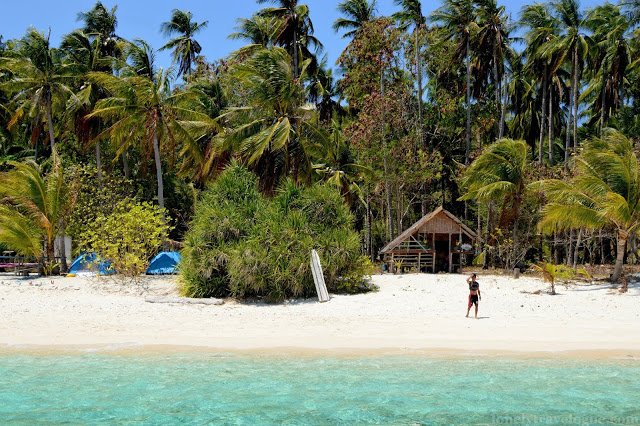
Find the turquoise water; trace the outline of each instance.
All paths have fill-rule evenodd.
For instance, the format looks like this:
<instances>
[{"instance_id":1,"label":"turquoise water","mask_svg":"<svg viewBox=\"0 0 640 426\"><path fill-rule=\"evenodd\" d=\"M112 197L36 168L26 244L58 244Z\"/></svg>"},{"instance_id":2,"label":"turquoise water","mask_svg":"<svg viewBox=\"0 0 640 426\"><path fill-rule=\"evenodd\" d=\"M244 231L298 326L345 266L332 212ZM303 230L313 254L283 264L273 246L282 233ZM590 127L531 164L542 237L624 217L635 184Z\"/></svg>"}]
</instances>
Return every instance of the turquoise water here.
<instances>
[{"instance_id":1,"label":"turquoise water","mask_svg":"<svg viewBox=\"0 0 640 426\"><path fill-rule=\"evenodd\" d=\"M267 355L259 356L200 354L124 356L91 353L78 355L0 355L0 423L117 423L140 422L146 424L433 424L440 423L565 424L640 423L640 362L632 360L599 361L501 358L449 359L414 357L314 358Z\"/></svg>"}]
</instances>

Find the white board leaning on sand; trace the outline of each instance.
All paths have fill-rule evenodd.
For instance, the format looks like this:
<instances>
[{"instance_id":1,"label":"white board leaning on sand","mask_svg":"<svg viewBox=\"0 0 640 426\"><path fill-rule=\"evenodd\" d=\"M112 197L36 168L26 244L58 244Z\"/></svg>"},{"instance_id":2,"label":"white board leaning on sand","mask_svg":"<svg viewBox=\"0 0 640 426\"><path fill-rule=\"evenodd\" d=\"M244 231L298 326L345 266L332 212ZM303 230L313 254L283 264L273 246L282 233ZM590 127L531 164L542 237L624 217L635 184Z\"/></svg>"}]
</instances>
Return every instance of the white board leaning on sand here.
<instances>
[{"instance_id":1,"label":"white board leaning on sand","mask_svg":"<svg viewBox=\"0 0 640 426\"><path fill-rule=\"evenodd\" d=\"M319 257L316 251L312 249L311 256L311 261L310 263L314 281L319 301L321 302L325 302L329 301L329 297L325 282L321 265Z\"/></svg>"}]
</instances>

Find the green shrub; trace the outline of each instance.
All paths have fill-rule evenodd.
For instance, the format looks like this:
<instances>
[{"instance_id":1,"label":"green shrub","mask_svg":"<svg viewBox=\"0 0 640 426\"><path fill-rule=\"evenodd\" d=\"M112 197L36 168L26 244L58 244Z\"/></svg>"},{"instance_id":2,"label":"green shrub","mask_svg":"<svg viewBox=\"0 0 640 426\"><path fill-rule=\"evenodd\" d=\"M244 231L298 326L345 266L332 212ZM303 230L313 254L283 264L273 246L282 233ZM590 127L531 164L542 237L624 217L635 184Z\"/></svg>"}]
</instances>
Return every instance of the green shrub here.
<instances>
[{"instance_id":1,"label":"green shrub","mask_svg":"<svg viewBox=\"0 0 640 426\"><path fill-rule=\"evenodd\" d=\"M111 265L122 278L135 280L145 272L150 258L156 253L167 236L169 231L169 226L164 223L161 209L146 202L140 203L125 199L114 206L109 214L98 213L94 222L87 224L87 228L81 236L81 248L85 251L95 252L103 258L111 261Z\"/></svg>"},{"instance_id":2,"label":"green shrub","mask_svg":"<svg viewBox=\"0 0 640 426\"><path fill-rule=\"evenodd\" d=\"M256 217L265 202L257 190L257 179L250 171L233 164L212 184L205 190L196 205L194 216L185 238L185 243L182 253L181 270L182 294L192 297L225 297L230 294L227 265L230 259L232 251L237 243L248 236L254 225Z\"/></svg>"},{"instance_id":3,"label":"green shrub","mask_svg":"<svg viewBox=\"0 0 640 426\"><path fill-rule=\"evenodd\" d=\"M134 199L134 190L132 184L122 177L104 170L102 176L102 183L98 180L96 167L91 166L77 166L72 169L71 178L74 196L74 206L69 213L65 234L71 236L74 243L89 230L91 224L95 223L98 215L107 216L111 215L118 204L127 200Z\"/></svg>"},{"instance_id":4,"label":"green shrub","mask_svg":"<svg viewBox=\"0 0 640 426\"><path fill-rule=\"evenodd\" d=\"M193 297L263 297L269 301L280 301L289 297L309 297L315 295L315 288L310 268L310 254L312 249L317 250L321 259L328 291L354 292L363 290L364 276L370 273L370 263L360 252L359 235L352 229L353 219L337 188L330 185L320 184L304 189L289 181L284 183L273 200L267 200L258 192L257 179L247 170L235 164L229 167L204 193L197 205L193 222L186 238L181 271L182 277L182 294Z\"/></svg>"}]
</instances>

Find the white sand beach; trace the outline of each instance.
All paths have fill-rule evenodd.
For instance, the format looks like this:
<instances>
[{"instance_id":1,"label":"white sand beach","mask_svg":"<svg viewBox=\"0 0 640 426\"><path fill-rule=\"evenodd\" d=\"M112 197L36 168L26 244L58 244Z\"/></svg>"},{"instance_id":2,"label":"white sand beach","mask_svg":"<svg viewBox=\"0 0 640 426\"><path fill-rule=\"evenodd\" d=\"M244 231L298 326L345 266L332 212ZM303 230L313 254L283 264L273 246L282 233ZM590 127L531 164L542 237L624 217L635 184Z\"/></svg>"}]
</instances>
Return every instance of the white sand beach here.
<instances>
[{"instance_id":1,"label":"white sand beach","mask_svg":"<svg viewBox=\"0 0 640 426\"><path fill-rule=\"evenodd\" d=\"M624 295L607 283L577 283L557 286L558 295L548 295L549 285L538 278L524 276L516 280L509 276L478 275L482 294L478 320L465 318L468 290L464 275L423 274L373 275L372 280L379 288L378 292L355 295L332 295L328 303L319 303L314 300L297 300L275 305L253 302L244 303L228 300L223 305L163 304L145 302L146 296L177 295L174 278L146 278L144 286L123 286L108 278L23 278L0 276L0 349L35 347L116 349L146 347L198 347L203 350L284 352L297 351L356 353L501 354L560 354L564 353L640 355L640 285L632 282Z\"/></svg>"}]
</instances>

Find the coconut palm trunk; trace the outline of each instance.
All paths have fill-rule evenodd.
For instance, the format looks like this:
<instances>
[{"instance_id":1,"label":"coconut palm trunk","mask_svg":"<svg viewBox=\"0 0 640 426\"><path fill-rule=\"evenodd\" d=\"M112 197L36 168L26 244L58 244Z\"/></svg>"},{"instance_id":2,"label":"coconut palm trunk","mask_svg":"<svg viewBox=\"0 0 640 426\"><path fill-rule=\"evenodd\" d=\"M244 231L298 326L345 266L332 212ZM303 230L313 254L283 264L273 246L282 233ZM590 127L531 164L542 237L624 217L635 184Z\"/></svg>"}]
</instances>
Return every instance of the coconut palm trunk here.
<instances>
[{"instance_id":1,"label":"coconut palm trunk","mask_svg":"<svg viewBox=\"0 0 640 426\"><path fill-rule=\"evenodd\" d=\"M293 55L294 75L296 78L299 76L298 59L298 48L297 33L295 29L296 27L297 29L297 21L293 32ZM297 14L294 14L294 20L298 21L297 20Z\"/></svg>"},{"instance_id":2,"label":"coconut palm trunk","mask_svg":"<svg viewBox=\"0 0 640 426\"><path fill-rule=\"evenodd\" d=\"M418 132L420 139L420 147L424 148L425 143L424 139L422 109L422 79L421 64L421 60L419 52L419 28L416 24L415 33L415 56L417 71L418 98L418 123L419 127Z\"/></svg>"},{"instance_id":3,"label":"coconut palm trunk","mask_svg":"<svg viewBox=\"0 0 640 426\"><path fill-rule=\"evenodd\" d=\"M628 232L618 228L617 254L616 258L616 262L613 274L611 278L612 281L615 282L620 278L622 274L622 270L626 248L626 242L628 238Z\"/></svg>"},{"instance_id":4,"label":"coconut palm trunk","mask_svg":"<svg viewBox=\"0 0 640 426\"><path fill-rule=\"evenodd\" d=\"M96 158L97 170L99 185L102 186L102 179L101 160L101 156L100 143L98 140L95 145L95 152Z\"/></svg>"},{"instance_id":5,"label":"coconut palm trunk","mask_svg":"<svg viewBox=\"0 0 640 426\"><path fill-rule=\"evenodd\" d=\"M123 151L121 155L125 177L127 180L130 179L130 171L127 156L126 151Z\"/></svg>"},{"instance_id":6,"label":"coconut palm trunk","mask_svg":"<svg viewBox=\"0 0 640 426\"><path fill-rule=\"evenodd\" d=\"M63 273L67 273L68 269L68 267L66 255L66 242L64 234L65 234L64 229L65 231L64 221L63 217L60 220L60 227L61 233L60 231L61 245L61 272Z\"/></svg>"},{"instance_id":7,"label":"coconut palm trunk","mask_svg":"<svg viewBox=\"0 0 640 426\"><path fill-rule=\"evenodd\" d=\"M158 202L160 209L164 209L164 204L163 183L162 172L157 134L157 133L154 129L153 140L153 144L154 156L156 168L158 192L157 191L158 198ZM166 220L164 210L163 211L163 220Z\"/></svg>"},{"instance_id":8,"label":"coconut palm trunk","mask_svg":"<svg viewBox=\"0 0 640 426\"><path fill-rule=\"evenodd\" d=\"M543 80L542 86L543 92L541 111L540 127L539 144L538 148L539 150L539 166L542 167L543 163L543 147L545 128L545 114L546 106L547 90L548 68L548 64L545 64Z\"/></svg>"},{"instance_id":9,"label":"coconut palm trunk","mask_svg":"<svg viewBox=\"0 0 640 426\"><path fill-rule=\"evenodd\" d=\"M554 142L553 121L553 79L551 79L551 83L549 86L549 113L548 118L549 126L548 137L549 135L548 148L549 146L548 153L549 167L553 166L553 146Z\"/></svg>"},{"instance_id":10,"label":"coconut palm trunk","mask_svg":"<svg viewBox=\"0 0 640 426\"><path fill-rule=\"evenodd\" d=\"M46 111L48 127L50 142L53 156L54 155L56 154L54 133L52 117L52 101L50 97L48 98L46 105Z\"/></svg>"},{"instance_id":11,"label":"coconut palm trunk","mask_svg":"<svg viewBox=\"0 0 640 426\"><path fill-rule=\"evenodd\" d=\"M605 103L606 93L605 88L606 90L606 78L603 83L601 99L600 123L600 138L604 137L603 136L603 132L605 124Z\"/></svg>"},{"instance_id":12,"label":"coconut palm trunk","mask_svg":"<svg viewBox=\"0 0 640 426\"><path fill-rule=\"evenodd\" d=\"M499 139L502 139L504 135L505 122L506 116L506 109L508 97L507 89L507 74L505 71L504 76L503 85L503 94L502 109L500 121L499 132Z\"/></svg>"},{"instance_id":13,"label":"coconut palm trunk","mask_svg":"<svg viewBox=\"0 0 640 426\"><path fill-rule=\"evenodd\" d=\"M579 91L578 84L578 59L577 44L574 49L574 53L573 74L573 84L574 88L573 93L573 104L574 108L573 121L573 143L574 151L579 144L577 138L577 130L578 108L578 95Z\"/></svg>"},{"instance_id":14,"label":"coconut palm trunk","mask_svg":"<svg viewBox=\"0 0 640 426\"><path fill-rule=\"evenodd\" d=\"M578 260L579 254L579 248L582 241L583 230L581 228L578 232L578 234L573 254L573 270L577 269Z\"/></svg>"},{"instance_id":15,"label":"coconut palm trunk","mask_svg":"<svg viewBox=\"0 0 640 426\"><path fill-rule=\"evenodd\" d=\"M495 96L496 107L499 108L501 107L500 96L501 95L500 90L500 81L498 76L497 55L497 48L495 38L492 44L493 52L493 65L492 69L493 73L493 78L495 86L494 90ZM500 133L500 129L501 123L498 123L498 136Z\"/></svg>"},{"instance_id":16,"label":"coconut palm trunk","mask_svg":"<svg viewBox=\"0 0 640 426\"><path fill-rule=\"evenodd\" d=\"M393 222L391 200L390 182L389 177L388 162L387 143L386 139L384 135L384 130L385 124L383 118L381 125L381 135L383 148L384 152L383 163L385 179L385 196L387 208L387 215L388 219L387 224L387 231L389 236L389 240L393 240L394 236L393 228ZM385 73L381 72L381 96L384 100L384 74Z\"/></svg>"},{"instance_id":17,"label":"coconut palm trunk","mask_svg":"<svg viewBox=\"0 0 640 426\"><path fill-rule=\"evenodd\" d=\"M470 122L471 118L470 105L470 55L469 38L467 35L466 44L466 66L467 70L466 79L466 107L467 111L466 132L466 142L465 161L465 165L469 165L470 159Z\"/></svg>"},{"instance_id":18,"label":"coconut palm trunk","mask_svg":"<svg viewBox=\"0 0 640 426\"><path fill-rule=\"evenodd\" d=\"M50 239L48 239L46 243L47 263L45 267L46 274L48 275L52 273L53 267L55 264L55 256L54 241Z\"/></svg>"},{"instance_id":19,"label":"coconut palm trunk","mask_svg":"<svg viewBox=\"0 0 640 426\"><path fill-rule=\"evenodd\" d=\"M573 94L574 89L575 91L575 87L572 83L571 90L569 100L569 104L567 121L567 125L565 139L565 145L564 166L565 170L568 169L569 152L571 145L571 133L572 129L571 124L572 124L573 100L574 99ZM573 60L572 62L572 69L573 67Z\"/></svg>"}]
</instances>

